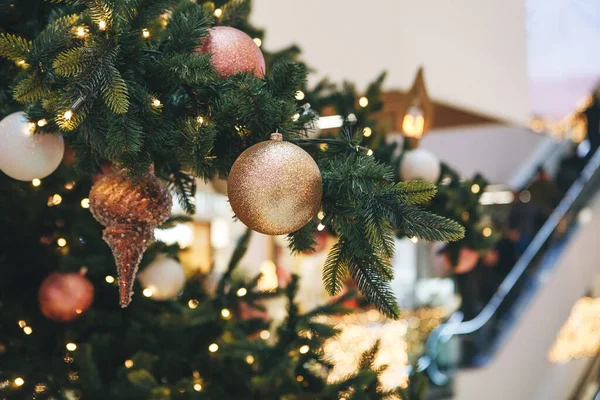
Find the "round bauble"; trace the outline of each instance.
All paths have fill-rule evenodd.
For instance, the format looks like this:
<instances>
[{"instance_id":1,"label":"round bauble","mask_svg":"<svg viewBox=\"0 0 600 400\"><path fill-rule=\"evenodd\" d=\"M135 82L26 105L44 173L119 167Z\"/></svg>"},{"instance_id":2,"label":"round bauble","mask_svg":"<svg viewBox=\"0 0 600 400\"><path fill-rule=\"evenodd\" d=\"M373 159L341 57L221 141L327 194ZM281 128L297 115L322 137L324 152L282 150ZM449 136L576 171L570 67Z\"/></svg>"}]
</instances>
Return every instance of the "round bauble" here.
<instances>
[{"instance_id":1,"label":"round bauble","mask_svg":"<svg viewBox=\"0 0 600 400\"><path fill-rule=\"evenodd\" d=\"M308 223L319 210L322 194L322 179L318 166L310 155L299 147L289 142L283 142L281 134L271 134L271 140L256 144L244 151L234 163L228 177L228 195L231 206L236 215L245 225L258 232L270 235L288 234L301 228Z\"/></svg>"},{"instance_id":2,"label":"round bauble","mask_svg":"<svg viewBox=\"0 0 600 400\"><path fill-rule=\"evenodd\" d=\"M209 30L209 36L203 39L198 51L211 54L211 60L220 77L227 77L234 74L245 71L253 74L258 77L264 76L265 70L265 62L263 54L252 38L245 33L235 28L224 26L217 26Z\"/></svg>"},{"instance_id":3,"label":"round bauble","mask_svg":"<svg viewBox=\"0 0 600 400\"><path fill-rule=\"evenodd\" d=\"M58 322L67 322L75 319L88 310L93 301L94 293L94 287L90 281L86 278L84 272L66 273L61 273L55 272L46 277L39 288L38 298L42 314L48 318Z\"/></svg>"},{"instance_id":4,"label":"round bauble","mask_svg":"<svg viewBox=\"0 0 600 400\"><path fill-rule=\"evenodd\" d=\"M17 112L7 116L0 121L0 170L12 178L23 181L43 178L49 175L59 166L64 154L64 142L62 136L49 134L34 134L35 124L28 121L24 112Z\"/></svg>"},{"instance_id":5,"label":"round bauble","mask_svg":"<svg viewBox=\"0 0 600 400\"><path fill-rule=\"evenodd\" d=\"M419 179L435 183L438 181L441 171L441 166L439 161L435 155L429 151L424 149L419 148L417 149L407 151L403 154L399 172L401 179L404 181Z\"/></svg>"},{"instance_id":6,"label":"round bauble","mask_svg":"<svg viewBox=\"0 0 600 400\"><path fill-rule=\"evenodd\" d=\"M111 248L116 264L119 277L120 302L122 307L126 307L131 301L133 285L139 264L145 251L154 239L154 229L163 223L169 217L172 204L172 198L167 188L151 171L140 176L130 176L127 171L121 170L106 175L92 186L89 197L90 201L89 207L92 214L96 220L106 227L103 232L103 239Z\"/></svg>"},{"instance_id":7,"label":"round bauble","mask_svg":"<svg viewBox=\"0 0 600 400\"><path fill-rule=\"evenodd\" d=\"M186 281L185 273L179 262L171 258L160 255L139 274L138 278L144 288L151 292L151 298L157 300L168 300L176 297L182 291Z\"/></svg>"}]
</instances>

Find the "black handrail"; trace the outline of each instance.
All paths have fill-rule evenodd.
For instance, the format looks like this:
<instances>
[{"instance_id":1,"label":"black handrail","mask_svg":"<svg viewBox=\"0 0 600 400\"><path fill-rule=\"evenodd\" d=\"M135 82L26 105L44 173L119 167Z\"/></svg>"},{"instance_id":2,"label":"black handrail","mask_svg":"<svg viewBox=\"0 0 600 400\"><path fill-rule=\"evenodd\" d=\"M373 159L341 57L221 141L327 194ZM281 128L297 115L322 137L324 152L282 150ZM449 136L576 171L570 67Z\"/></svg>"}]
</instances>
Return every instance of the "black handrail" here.
<instances>
[{"instance_id":1,"label":"black handrail","mask_svg":"<svg viewBox=\"0 0 600 400\"><path fill-rule=\"evenodd\" d=\"M476 317L468 321L456 322L456 318L451 317L449 321L441 325L432 332L426 343L425 355L421 359L419 363L420 369L427 371L433 383L439 386L449 383L449 375L441 372L437 364L437 358L440 352L440 345L448 342L452 337L475 333L486 325L497 312L500 307L534 259L541 251L547 241L555 230L562 219L573 207L575 203L580 197L586 186L600 167L600 150L597 150L581 172L580 176L567 192L564 197L547 220L506 277L488 303Z\"/></svg>"}]
</instances>

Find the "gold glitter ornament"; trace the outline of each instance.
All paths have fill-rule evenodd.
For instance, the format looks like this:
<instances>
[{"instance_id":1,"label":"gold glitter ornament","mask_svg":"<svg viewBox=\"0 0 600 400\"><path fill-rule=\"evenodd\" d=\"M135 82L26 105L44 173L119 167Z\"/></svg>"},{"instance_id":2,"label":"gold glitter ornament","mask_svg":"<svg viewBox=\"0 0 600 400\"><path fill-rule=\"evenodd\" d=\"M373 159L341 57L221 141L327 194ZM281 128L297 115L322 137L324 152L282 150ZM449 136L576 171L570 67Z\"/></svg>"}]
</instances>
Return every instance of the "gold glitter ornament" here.
<instances>
[{"instance_id":1,"label":"gold glitter ornament","mask_svg":"<svg viewBox=\"0 0 600 400\"><path fill-rule=\"evenodd\" d=\"M273 133L270 140L253 145L242 153L233 165L228 178L228 195L231 206L236 215L245 225L258 232L270 235L278 235L291 233L305 226L319 210L322 194L322 179L318 166L310 155L300 147L288 142L282 141L282 134Z\"/></svg>"},{"instance_id":2,"label":"gold glitter ornament","mask_svg":"<svg viewBox=\"0 0 600 400\"><path fill-rule=\"evenodd\" d=\"M252 73L258 77L264 76L265 70L265 62L263 54L252 38L245 33L235 28L224 26L217 26L209 30L209 36L203 39L197 50L203 53L207 53L211 54L211 60L220 77L227 77L234 74L245 71Z\"/></svg>"},{"instance_id":3,"label":"gold glitter ornament","mask_svg":"<svg viewBox=\"0 0 600 400\"><path fill-rule=\"evenodd\" d=\"M92 186L89 197L89 209L96 220L106 227L103 232L103 238L112 250L119 276L120 305L125 308L131 301L133 285L140 261L145 251L154 239L154 229L165 221L169 217L172 204L172 198L166 186L151 172L138 177L133 177L128 175L127 171L123 170L106 175Z\"/></svg>"}]
</instances>

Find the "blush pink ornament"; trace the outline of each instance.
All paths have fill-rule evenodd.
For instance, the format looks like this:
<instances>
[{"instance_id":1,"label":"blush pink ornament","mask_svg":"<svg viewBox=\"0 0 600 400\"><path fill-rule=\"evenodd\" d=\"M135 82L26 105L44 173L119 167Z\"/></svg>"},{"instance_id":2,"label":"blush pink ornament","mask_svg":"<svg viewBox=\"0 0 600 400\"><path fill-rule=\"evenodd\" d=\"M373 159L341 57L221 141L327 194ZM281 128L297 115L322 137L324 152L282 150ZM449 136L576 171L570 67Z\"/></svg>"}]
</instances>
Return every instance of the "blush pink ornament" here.
<instances>
[{"instance_id":1,"label":"blush pink ornament","mask_svg":"<svg viewBox=\"0 0 600 400\"><path fill-rule=\"evenodd\" d=\"M451 262L447 252L445 252L443 256L447 264L448 268L456 274L464 274L469 272L474 269L478 262L481 255L476 251L467 247L463 247L460 249L458 261L456 265L451 265Z\"/></svg>"},{"instance_id":2,"label":"blush pink ornament","mask_svg":"<svg viewBox=\"0 0 600 400\"><path fill-rule=\"evenodd\" d=\"M57 322L68 322L77 318L89 309L93 301L94 295L94 287L90 281L85 277L86 270L83 269L79 272L67 273L61 273L55 272L46 277L39 288L38 298L42 314L46 317Z\"/></svg>"},{"instance_id":3,"label":"blush pink ornament","mask_svg":"<svg viewBox=\"0 0 600 400\"><path fill-rule=\"evenodd\" d=\"M259 78L264 76L265 70L265 62L263 54L252 38L245 33L235 28L223 26L218 26L211 29L208 37L204 38L197 50L205 54L210 53L212 62L220 77L227 77L237 73L246 71L252 73Z\"/></svg>"}]
</instances>

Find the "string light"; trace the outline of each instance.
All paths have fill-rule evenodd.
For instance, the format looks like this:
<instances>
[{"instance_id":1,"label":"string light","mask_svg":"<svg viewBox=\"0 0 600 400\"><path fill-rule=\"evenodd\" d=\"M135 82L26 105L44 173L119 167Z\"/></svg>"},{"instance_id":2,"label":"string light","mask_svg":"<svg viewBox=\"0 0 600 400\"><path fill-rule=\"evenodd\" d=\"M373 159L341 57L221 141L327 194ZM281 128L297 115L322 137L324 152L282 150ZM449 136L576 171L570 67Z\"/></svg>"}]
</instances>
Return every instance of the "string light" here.
<instances>
[{"instance_id":1,"label":"string light","mask_svg":"<svg viewBox=\"0 0 600 400\"><path fill-rule=\"evenodd\" d=\"M204 122L204 118L202 116L198 116L197 119L196 119L199 124L203 124Z\"/></svg>"},{"instance_id":2,"label":"string light","mask_svg":"<svg viewBox=\"0 0 600 400\"><path fill-rule=\"evenodd\" d=\"M68 190L72 190L74 188L75 184L75 182L73 181L69 182L68 182L64 184L65 189Z\"/></svg>"},{"instance_id":3,"label":"string light","mask_svg":"<svg viewBox=\"0 0 600 400\"><path fill-rule=\"evenodd\" d=\"M467 211L463 211L461 215L461 217L464 221L468 221L469 217L470 217L470 213Z\"/></svg>"},{"instance_id":4,"label":"string light","mask_svg":"<svg viewBox=\"0 0 600 400\"><path fill-rule=\"evenodd\" d=\"M237 290L236 295L239 297L244 297L247 293L247 289L245 288L241 288Z\"/></svg>"},{"instance_id":5,"label":"string light","mask_svg":"<svg viewBox=\"0 0 600 400\"><path fill-rule=\"evenodd\" d=\"M296 122L300 118L300 114L298 113L294 114L292 117L292 121Z\"/></svg>"},{"instance_id":6,"label":"string light","mask_svg":"<svg viewBox=\"0 0 600 400\"><path fill-rule=\"evenodd\" d=\"M325 215L324 210L323 212L322 210L318 212L317 216L319 220L320 220L324 219Z\"/></svg>"},{"instance_id":7,"label":"string light","mask_svg":"<svg viewBox=\"0 0 600 400\"><path fill-rule=\"evenodd\" d=\"M480 185L476 184L473 184L471 187L471 189L472 193L476 194L480 192Z\"/></svg>"},{"instance_id":8,"label":"string light","mask_svg":"<svg viewBox=\"0 0 600 400\"><path fill-rule=\"evenodd\" d=\"M223 318L223 319L227 320L231 318L231 311L229 309L225 308L221 310L221 315Z\"/></svg>"},{"instance_id":9,"label":"string light","mask_svg":"<svg viewBox=\"0 0 600 400\"><path fill-rule=\"evenodd\" d=\"M86 35L86 31L84 26L81 26L77 27L76 33L78 37L84 37Z\"/></svg>"},{"instance_id":10,"label":"string light","mask_svg":"<svg viewBox=\"0 0 600 400\"><path fill-rule=\"evenodd\" d=\"M301 101L299 100L303 100L305 97L305 95L303 91L299 90L298 90L295 95L295 99Z\"/></svg>"},{"instance_id":11,"label":"string light","mask_svg":"<svg viewBox=\"0 0 600 400\"><path fill-rule=\"evenodd\" d=\"M311 348L307 345L304 345L300 347L299 352L302 354L307 354L310 349Z\"/></svg>"},{"instance_id":12,"label":"string light","mask_svg":"<svg viewBox=\"0 0 600 400\"><path fill-rule=\"evenodd\" d=\"M67 243L66 239L61 237L57 241L57 245L60 247L64 247L68 244Z\"/></svg>"},{"instance_id":13,"label":"string light","mask_svg":"<svg viewBox=\"0 0 600 400\"><path fill-rule=\"evenodd\" d=\"M23 66L27 63L26 62L25 60L19 60L18 62L17 60L17 65L22 66Z\"/></svg>"},{"instance_id":14,"label":"string light","mask_svg":"<svg viewBox=\"0 0 600 400\"><path fill-rule=\"evenodd\" d=\"M202 389L202 385L198 383L196 383L197 384L194 384L193 388L195 389L193 390L200 392Z\"/></svg>"},{"instance_id":15,"label":"string light","mask_svg":"<svg viewBox=\"0 0 600 400\"><path fill-rule=\"evenodd\" d=\"M14 384L19 387L23 385L25 382L23 378L19 377L18 377L14 380Z\"/></svg>"},{"instance_id":16,"label":"string light","mask_svg":"<svg viewBox=\"0 0 600 400\"><path fill-rule=\"evenodd\" d=\"M159 99L153 99L152 101L152 105L155 107L160 107L162 103L161 102Z\"/></svg>"},{"instance_id":17,"label":"string light","mask_svg":"<svg viewBox=\"0 0 600 400\"><path fill-rule=\"evenodd\" d=\"M492 234L492 229L489 227L485 227L482 232L483 236L486 237L490 237Z\"/></svg>"},{"instance_id":18,"label":"string light","mask_svg":"<svg viewBox=\"0 0 600 400\"><path fill-rule=\"evenodd\" d=\"M199 303L199 301L195 299L192 299L188 301L188 306L190 309L194 309L198 307Z\"/></svg>"},{"instance_id":19,"label":"string light","mask_svg":"<svg viewBox=\"0 0 600 400\"><path fill-rule=\"evenodd\" d=\"M370 137L372 133L372 129L369 127L365 127L362 132L363 136L366 137Z\"/></svg>"},{"instance_id":20,"label":"string light","mask_svg":"<svg viewBox=\"0 0 600 400\"><path fill-rule=\"evenodd\" d=\"M62 196L59 195L59 194L55 194L49 198L48 201L48 206L55 206L61 204L62 200Z\"/></svg>"},{"instance_id":21,"label":"string light","mask_svg":"<svg viewBox=\"0 0 600 400\"><path fill-rule=\"evenodd\" d=\"M23 329L24 333L27 335L31 335L32 333L32 328L28 326L25 326Z\"/></svg>"},{"instance_id":22,"label":"string light","mask_svg":"<svg viewBox=\"0 0 600 400\"><path fill-rule=\"evenodd\" d=\"M418 238L415 236L414 236L410 238L410 241L415 244L418 243Z\"/></svg>"},{"instance_id":23,"label":"string light","mask_svg":"<svg viewBox=\"0 0 600 400\"><path fill-rule=\"evenodd\" d=\"M144 290L143 288L142 294L146 297L152 297L153 293L153 290L150 288L145 288Z\"/></svg>"},{"instance_id":24,"label":"string light","mask_svg":"<svg viewBox=\"0 0 600 400\"><path fill-rule=\"evenodd\" d=\"M270 332L267 330L262 330L259 335L261 339L266 340L270 338Z\"/></svg>"},{"instance_id":25,"label":"string light","mask_svg":"<svg viewBox=\"0 0 600 400\"><path fill-rule=\"evenodd\" d=\"M18 321L18 325L20 328L24 328L27 325L26 322L27 321L21 320Z\"/></svg>"},{"instance_id":26,"label":"string light","mask_svg":"<svg viewBox=\"0 0 600 400\"><path fill-rule=\"evenodd\" d=\"M369 103L369 102L367 98L363 96L364 97L360 97L359 101L359 105L364 108L365 106L366 108Z\"/></svg>"},{"instance_id":27,"label":"string light","mask_svg":"<svg viewBox=\"0 0 600 400\"><path fill-rule=\"evenodd\" d=\"M304 381L304 377L302 375L298 375L296 379L297 379L298 382L302 382Z\"/></svg>"},{"instance_id":28,"label":"string light","mask_svg":"<svg viewBox=\"0 0 600 400\"><path fill-rule=\"evenodd\" d=\"M83 310L78 308L75 310L76 314L81 315L83 311Z\"/></svg>"},{"instance_id":29,"label":"string light","mask_svg":"<svg viewBox=\"0 0 600 400\"><path fill-rule=\"evenodd\" d=\"M40 127L44 127L43 126L47 125L47 120L43 118L37 121L37 125Z\"/></svg>"},{"instance_id":30,"label":"string light","mask_svg":"<svg viewBox=\"0 0 600 400\"><path fill-rule=\"evenodd\" d=\"M83 198L80 203L81 207L85 209L89 208L89 204L90 202L89 198Z\"/></svg>"},{"instance_id":31,"label":"string light","mask_svg":"<svg viewBox=\"0 0 600 400\"><path fill-rule=\"evenodd\" d=\"M150 31L147 29L145 27L142 31L142 35L144 39L145 37L147 40L150 36Z\"/></svg>"},{"instance_id":32,"label":"string light","mask_svg":"<svg viewBox=\"0 0 600 400\"><path fill-rule=\"evenodd\" d=\"M423 111L420 107L412 106L408 110L403 119L402 124L402 130L405 136L412 138L420 139L424 134L425 122Z\"/></svg>"},{"instance_id":33,"label":"string light","mask_svg":"<svg viewBox=\"0 0 600 400\"><path fill-rule=\"evenodd\" d=\"M63 114L63 118L66 120L71 120L71 119L73 115L73 111L72 110L68 110Z\"/></svg>"},{"instance_id":34,"label":"string light","mask_svg":"<svg viewBox=\"0 0 600 400\"><path fill-rule=\"evenodd\" d=\"M371 149L370 148L367 152L367 156L372 156L373 154L373 150Z\"/></svg>"},{"instance_id":35,"label":"string light","mask_svg":"<svg viewBox=\"0 0 600 400\"><path fill-rule=\"evenodd\" d=\"M259 38L255 38L253 39L254 43L258 46L256 47L261 47L262 43L262 40Z\"/></svg>"},{"instance_id":36,"label":"string light","mask_svg":"<svg viewBox=\"0 0 600 400\"><path fill-rule=\"evenodd\" d=\"M209 345L208 350L213 353L217 351L218 351L219 347L218 344L214 343L213 343Z\"/></svg>"},{"instance_id":37,"label":"string light","mask_svg":"<svg viewBox=\"0 0 600 400\"><path fill-rule=\"evenodd\" d=\"M323 231L325 229L325 225L321 223L319 223L317 227L318 232L319 231Z\"/></svg>"},{"instance_id":38,"label":"string light","mask_svg":"<svg viewBox=\"0 0 600 400\"><path fill-rule=\"evenodd\" d=\"M71 342L66 344L66 349L70 351L75 351L77 349L77 345L75 343Z\"/></svg>"},{"instance_id":39,"label":"string light","mask_svg":"<svg viewBox=\"0 0 600 400\"><path fill-rule=\"evenodd\" d=\"M115 278L113 276L109 275L108 275L105 277L105 281L110 284L111 284L115 282Z\"/></svg>"},{"instance_id":40,"label":"string light","mask_svg":"<svg viewBox=\"0 0 600 400\"><path fill-rule=\"evenodd\" d=\"M100 22L99 20L98 26L101 31L104 31L106 29L107 25L106 21L102 20Z\"/></svg>"},{"instance_id":41,"label":"string light","mask_svg":"<svg viewBox=\"0 0 600 400\"><path fill-rule=\"evenodd\" d=\"M128 367L128 369L133 367L134 366L134 362L130 359L126 359L128 360L125 360L124 364L127 369Z\"/></svg>"},{"instance_id":42,"label":"string light","mask_svg":"<svg viewBox=\"0 0 600 400\"><path fill-rule=\"evenodd\" d=\"M214 14L217 18L221 17L223 12L222 9L218 8L216 10L215 8Z\"/></svg>"},{"instance_id":43,"label":"string light","mask_svg":"<svg viewBox=\"0 0 600 400\"><path fill-rule=\"evenodd\" d=\"M39 187L41 184L41 180L36 178L31 181L32 185L32 186L37 187Z\"/></svg>"},{"instance_id":44,"label":"string light","mask_svg":"<svg viewBox=\"0 0 600 400\"><path fill-rule=\"evenodd\" d=\"M245 359L246 363L251 364L253 364L255 360L255 358L251 355L247 355Z\"/></svg>"}]
</instances>

